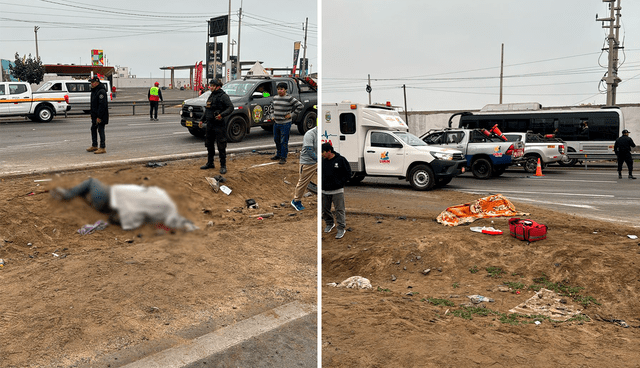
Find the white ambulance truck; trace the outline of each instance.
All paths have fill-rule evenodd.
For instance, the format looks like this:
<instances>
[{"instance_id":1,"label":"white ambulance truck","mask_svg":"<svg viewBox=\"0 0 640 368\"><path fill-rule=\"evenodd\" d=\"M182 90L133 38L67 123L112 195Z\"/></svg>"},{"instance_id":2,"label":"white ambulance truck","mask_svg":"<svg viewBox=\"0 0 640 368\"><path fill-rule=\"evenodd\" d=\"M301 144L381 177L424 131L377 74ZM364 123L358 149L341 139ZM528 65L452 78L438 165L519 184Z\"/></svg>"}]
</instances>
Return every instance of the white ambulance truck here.
<instances>
[{"instance_id":1,"label":"white ambulance truck","mask_svg":"<svg viewBox=\"0 0 640 368\"><path fill-rule=\"evenodd\" d=\"M461 151L447 148L431 147L408 131L408 127L395 109L385 106L357 104L346 101L339 103L322 104L322 143L330 142L335 150L347 159L353 173L351 183L357 183L367 176L394 177L407 180L415 190L429 190L436 186L443 186L449 183L454 177L463 173L465 169L466 161Z\"/></svg>"}]
</instances>

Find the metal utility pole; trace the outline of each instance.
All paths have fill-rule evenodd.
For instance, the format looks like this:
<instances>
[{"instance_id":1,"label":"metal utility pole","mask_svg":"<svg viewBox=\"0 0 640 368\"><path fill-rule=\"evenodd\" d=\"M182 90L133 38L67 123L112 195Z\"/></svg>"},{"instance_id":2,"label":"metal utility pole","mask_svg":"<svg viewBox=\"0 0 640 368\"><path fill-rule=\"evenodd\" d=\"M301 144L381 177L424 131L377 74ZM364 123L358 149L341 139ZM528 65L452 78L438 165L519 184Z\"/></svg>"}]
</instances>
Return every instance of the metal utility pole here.
<instances>
[{"instance_id":1,"label":"metal utility pole","mask_svg":"<svg viewBox=\"0 0 640 368\"><path fill-rule=\"evenodd\" d=\"M405 119L405 121L408 125L408 116L407 107L406 90L406 85L404 84L403 83L404 101Z\"/></svg>"},{"instance_id":2,"label":"metal utility pole","mask_svg":"<svg viewBox=\"0 0 640 368\"><path fill-rule=\"evenodd\" d=\"M503 76L504 48L504 43L502 43L501 52L501 58L500 77L500 90L499 103L502 104L503 102Z\"/></svg>"},{"instance_id":3,"label":"metal utility pole","mask_svg":"<svg viewBox=\"0 0 640 368\"><path fill-rule=\"evenodd\" d=\"M371 105L371 91L372 91L370 78L370 74L368 74L368 83L366 87L366 90L369 96L369 105Z\"/></svg>"},{"instance_id":4,"label":"metal utility pole","mask_svg":"<svg viewBox=\"0 0 640 368\"><path fill-rule=\"evenodd\" d=\"M305 77L307 68L308 67L306 58L307 44L307 40L308 22L308 18L307 16L305 23L304 45L303 48L303 59L302 57L303 62L303 66L301 69L300 73L300 77Z\"/></svg>"},{"instance_id":5,"label":"metal utility pole","mask_svg":"<svg viewBox=\"0 0 640 368\"><path fill-rule=\"evenodd\" d=\"M231 52L230 54L231 48L231 0L229 0L228 16L227 27L227 62L230 62ZM226 63L227 66L230 63Z\"/></svg>"},{"instance_id":6,"label":"metal utility pole","mask_svg":"<svg viewBox=\"0 0 640 368\"><path fill-rule=\"evenodd\" d=\"M35 26L34 29L35 37L36 55L36 60L39 60L38 44L37 35L37 31L38 31L40 27L39 26Z\"/></svg>"},{"instance_id":7,"label":"metal utility pole","mask_svg":"<svg viewBox=\"0 0 640 368\"><path fill-rule=\"evenodd\" d=\"M242 0L241 2L241 6L239 10L239 15L238 36L237 40L238 39L237 43L238 47L236 57L237 55L237 63L236 67L237 71L237 78L241 78L242 76L241 66L240 59L240 39L241 29L242 9Z\"/></svg>"},{"instance_id":8,"label":"metal utility pole","mask_svg":"<svg viewBox=\"0 0 640 368\"><path fill-rule=\"evenodd\" d=\"M601 79L607 84L607 106L614 106L616 102L616 88L621 80L618 76L618 51L621 47L619 41L619 34L621 11L620 0L601 0L606 3L609 3L610 15L608 18L598 18L596 14L596 21L602 21L602 28L609 28L608 44L608 48L602 50L607 50L609 54L607 75ZM610 22L606 26L604 22Z\"/></svg>"}]
</instances>

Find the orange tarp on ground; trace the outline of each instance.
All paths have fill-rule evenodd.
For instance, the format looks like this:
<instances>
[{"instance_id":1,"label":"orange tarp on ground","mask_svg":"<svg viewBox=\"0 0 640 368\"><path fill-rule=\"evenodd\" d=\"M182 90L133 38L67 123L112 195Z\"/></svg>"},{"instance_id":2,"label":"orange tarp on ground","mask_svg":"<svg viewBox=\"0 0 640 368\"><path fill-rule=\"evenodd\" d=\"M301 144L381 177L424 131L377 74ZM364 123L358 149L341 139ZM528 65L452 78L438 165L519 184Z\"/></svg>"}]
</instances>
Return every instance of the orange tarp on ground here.
<instances>
[{"instance_id":1,"label":"orange tarp on ground","mask_svg":"<svg viewBox=\"0 0 640 368\"><path fill-rule=\"evenodd\" d=\"M470 223L480 218L485 218L509 216L520 216L526 214L517 212L514 206L510 201L500 194L496 194L483 198L478 199L471 203L450 207L438 215L437 220L438 222L448 226L456 226L461 224Z\"/></svg>"}]
</instances>

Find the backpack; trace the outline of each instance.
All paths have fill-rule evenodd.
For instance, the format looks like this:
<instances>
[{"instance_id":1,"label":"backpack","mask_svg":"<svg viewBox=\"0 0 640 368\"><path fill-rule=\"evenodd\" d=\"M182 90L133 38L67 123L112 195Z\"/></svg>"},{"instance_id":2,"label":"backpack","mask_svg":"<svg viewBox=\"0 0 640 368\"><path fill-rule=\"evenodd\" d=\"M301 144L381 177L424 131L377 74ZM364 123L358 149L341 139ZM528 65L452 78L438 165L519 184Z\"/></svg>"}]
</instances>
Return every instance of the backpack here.
<instances>
[{"instance_id":1,"label":"backpack","mask_svg":"<svg viewBox=\"0 0 640 368\"><path fill-rule=\"evenodd\" d=\"M546 239L547 230L547 226L543 224L539 224L534 221L528 219L512 218L508 221L509 225L510 235L518 239L527 241L532 242L541 240Z\"/></svg>"}]
</instances>

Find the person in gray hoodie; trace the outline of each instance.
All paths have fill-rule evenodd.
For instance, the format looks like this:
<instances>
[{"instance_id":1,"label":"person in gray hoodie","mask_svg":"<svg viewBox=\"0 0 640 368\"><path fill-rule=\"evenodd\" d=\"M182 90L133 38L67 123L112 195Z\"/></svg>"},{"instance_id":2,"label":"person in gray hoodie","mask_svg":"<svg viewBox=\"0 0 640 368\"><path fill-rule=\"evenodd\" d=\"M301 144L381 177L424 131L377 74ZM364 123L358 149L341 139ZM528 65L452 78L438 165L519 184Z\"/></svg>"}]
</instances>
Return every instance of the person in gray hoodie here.
<instances>
[{"instance_id":1,"label":"person in gray hoodie","mask_svg":"<svg viewBox=\"0 0 640 368\"><path fill-rule=\"evenodd\" d=\"M291 204L298 212L305 209L301 202L302 195L303 195L312 179L317 176L317 126L305 133L303 140L303 146L300 157L299 179L295 189L293 201L291 201Z\"/></svg>"}]
</instances>

